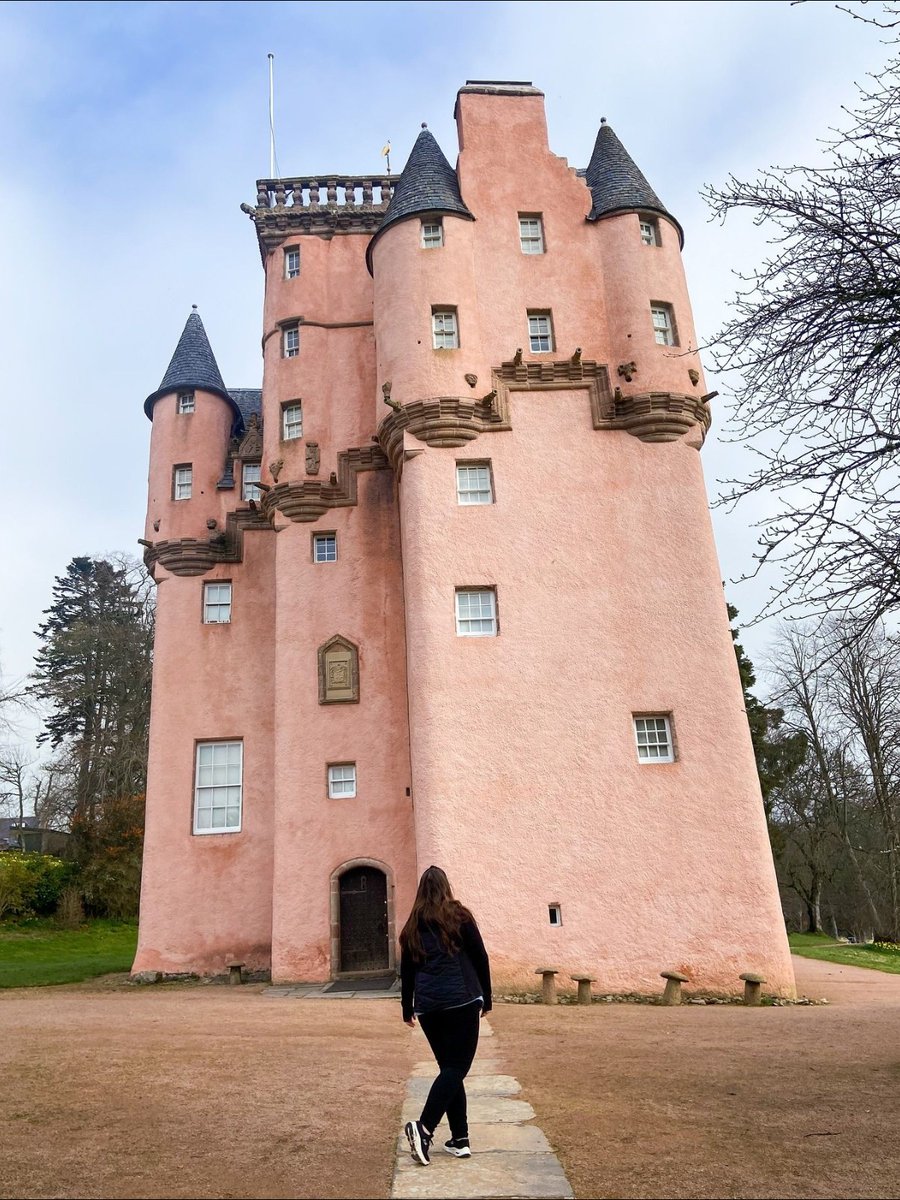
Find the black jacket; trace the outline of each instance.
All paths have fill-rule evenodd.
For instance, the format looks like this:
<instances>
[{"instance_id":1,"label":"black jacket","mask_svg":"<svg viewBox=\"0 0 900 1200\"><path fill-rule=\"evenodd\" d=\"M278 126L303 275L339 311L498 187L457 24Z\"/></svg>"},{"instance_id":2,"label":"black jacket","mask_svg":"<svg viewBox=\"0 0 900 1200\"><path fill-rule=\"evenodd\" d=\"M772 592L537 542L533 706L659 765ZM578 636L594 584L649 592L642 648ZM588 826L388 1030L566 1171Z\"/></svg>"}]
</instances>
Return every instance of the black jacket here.
<instances>
[{"instance_id":1,"label":"black jacket","mask_svg":"<svg viewBox=\"0 0 900 1200\"><path fill-rule=\"evenodd\" d=\"M414 1013L428 1013L456 1007L475 1001L480 995L483 999L483 1012L489 1012L492 1006L489 960L478 928L474 921L467 921L459 928L463 946L455 953L446 951L437 932L431 926L421 925L420 932L426 957L424 961L416 962L406 947L401 955L401 995L403 1020L409 1020Z\"/></svg>"}]
</instances>

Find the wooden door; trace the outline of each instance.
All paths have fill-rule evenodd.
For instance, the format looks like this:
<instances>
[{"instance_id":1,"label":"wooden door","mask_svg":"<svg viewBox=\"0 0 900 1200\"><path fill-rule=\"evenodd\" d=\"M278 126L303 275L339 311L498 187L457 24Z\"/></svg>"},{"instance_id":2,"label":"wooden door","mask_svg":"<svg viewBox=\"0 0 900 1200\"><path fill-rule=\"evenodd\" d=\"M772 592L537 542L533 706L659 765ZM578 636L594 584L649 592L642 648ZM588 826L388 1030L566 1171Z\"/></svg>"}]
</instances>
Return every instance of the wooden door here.
<instances>
[{"instance_id":1,"label":"wooden door","mask_svg":"<svg viewBox=\"0 0 900 1200\"><path fill-rule=\"evenodd\" d=\"M357 867L349 870L340 878L340 972L353 972L385 970L389 967L387 901L387 881L384 873L373 867Z\"/></svg>"}]
</instances>

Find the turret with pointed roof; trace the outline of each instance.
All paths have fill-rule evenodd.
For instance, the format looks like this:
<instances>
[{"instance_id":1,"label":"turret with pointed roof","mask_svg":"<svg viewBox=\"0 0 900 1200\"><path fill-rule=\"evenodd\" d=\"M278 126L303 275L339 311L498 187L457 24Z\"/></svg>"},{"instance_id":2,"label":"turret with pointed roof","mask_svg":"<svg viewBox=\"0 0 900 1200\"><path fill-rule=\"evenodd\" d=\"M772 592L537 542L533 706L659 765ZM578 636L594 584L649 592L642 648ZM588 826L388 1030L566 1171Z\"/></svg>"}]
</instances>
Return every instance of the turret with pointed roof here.
<instances>
[{"instance_id":1,"label":"turret with pointed roof","mask_svg":"<svg viewBox=\"0 0 900 1200\"><path fill-rule=\"evenodd\" d=\"M380 226L367 247L367 262L371 272L372 250L375 243L385 230L400 221L426 213L452 214L469 220L475 219L462 200L457 174L443 153L435 138L424 123L409 157L393 191L392 197Z\"/></svg>"},{"instance_id":2,"label":"turret with pointed roof","mask_svg":"<svg viewBox=\"0 0 900 1200\"><path fill-rule=\"evenodd\" d=\"M146 398L144 412L152 419L153 407L157 399L172 392L197 389L219 395L231 407L234 417L234 432L237 436L243 431L244 419L240 406L226 388L201 319L195 305L188 318L171 360L158 389Z\"/></svg>"},{"instance_id":3,"label":"turret with pointed roof","mask_svg":"<svg viewBox=\"0 0 900 1200\"><path fill-rule=\"evenodd\" d=\"M586 220L595 221L623 212L644 211L659 213L669 219L677 228L682 248L684 239L680 224L662 203L613 130L603 117L590 161L585 173L585 179L592 195L592 208Z\"/></svg>"}]
</instances>

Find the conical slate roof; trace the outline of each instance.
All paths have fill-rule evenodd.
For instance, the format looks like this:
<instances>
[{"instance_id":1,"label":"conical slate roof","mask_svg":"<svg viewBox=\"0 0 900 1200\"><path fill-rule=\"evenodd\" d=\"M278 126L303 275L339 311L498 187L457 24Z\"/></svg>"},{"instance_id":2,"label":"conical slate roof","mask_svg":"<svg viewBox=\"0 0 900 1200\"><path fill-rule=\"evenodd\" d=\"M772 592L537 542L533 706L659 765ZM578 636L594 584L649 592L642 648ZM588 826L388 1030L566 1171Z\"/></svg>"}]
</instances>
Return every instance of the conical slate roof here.
<instances>
[{"instance_id":1,"label":"conical slate roof","mask_svg":"<svg viewBox=\"0 0 900 1200\"><path fill-rule=\"evenodd\" d=\"M146 399L143 410L151 419L154 402L163 395L181 390L201 389L221 396L231 407L235 417L236 434L243 428L243 418L240 408L226 388L200 317L195 306L187 321L174 353L158 389Z\"/></svg>"},{"instance_id":2,"label":"conical slate roof","mask_svg":"<svg viewBox=\"0 0 900 1200\"><path fill-rule=\"evenodd\" d=\"M469 219L475 219L462 200L456 172L447 160L433 135L423 126L402 172L398 179L384 217L367 249L367 261L371 271L371 251L375 241L391 225L418 214L429 212L453 213Z\"/></svg>"},{"instance_id":3,"label":"conical slate roof","mask_svg":"<svg viewBox=\"0 0 900 1200\"><path fill-rule=\"evenodd\" d=\"M585 174L585 180L592 193L592 208L586 219L595 221L619 212L638 210L661 213L676 225L682 247L684 239L680 224L664 206L617 136L603 118L590 161Z\"/></svg>"}]
</instances>

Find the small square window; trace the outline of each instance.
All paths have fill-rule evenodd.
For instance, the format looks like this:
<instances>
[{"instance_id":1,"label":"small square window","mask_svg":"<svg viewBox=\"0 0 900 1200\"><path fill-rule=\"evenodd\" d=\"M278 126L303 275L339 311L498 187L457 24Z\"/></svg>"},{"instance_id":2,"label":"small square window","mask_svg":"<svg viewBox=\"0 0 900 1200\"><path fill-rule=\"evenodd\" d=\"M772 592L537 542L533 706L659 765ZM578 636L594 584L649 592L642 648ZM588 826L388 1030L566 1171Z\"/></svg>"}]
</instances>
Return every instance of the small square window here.
<instances>
[{"instance_id":1,"label":"small square window","mask_svg":"<svg viewBox=\"0 0 900 1200\"><path fill-rule=\"evenodd\" d=\"M456 591L456 627L458 636L497 636L496 596L494 589L466 589Z\"/></svg>"},{"instance_id":2,"label":"small square window","mask_svg":"<svg viewBox=\"0 0 900 1200\"><path fill-rule=\"evenodd\" d=\"M198 743L196 750L196 767L194 813L194 834L204 834L241 831L242 790L242 741Z\"/></svg>"},{"instance_id":3,"label":"small square window","mask_svg":"<svg viewBox=\"0 0 900 1200\"><path fill-rule=\"evenodd\" d=\"M204 583L203 606L203 622L214 624L231 623L232 591L232 584L228 582Z\"/></svg>"},{"instance_id":4,"label":"small square window","mask_svg":"<svg viewBox=\"0 0 900 1200\"><path fill-rule=\"evenodd\" d=\"M551 926L561 926L562 922L561 911L561 906L558 904L551 904L548 906L549 918L549 922Z\"/></svg>"},{"instance_id":5,"label":"small square window","mask_svg":"<svg viewBox=\"0 0 900 1200\"><path fill-rule=\"evenodd\" d=\"M294 279L300 275L300 250L299 246L293 246L284 249L284 275L286 279Z\"/></svg>"},{"instance_id":6,"label":"small square window","mask_svg":"<svg viewBox=\"0 0 900 1200\"><path fill-rule=\"evenodd\" d=\"M290 440L302 437L303 427L301 402L296 401L283 405L282 410L282 440Z\"/></svg>"},{"instance_id":7,"label":"small square window","mask_svg":"<svg viewBox=\"0 0 900 1200\"><path fill-rule=\"evenodd\" d=\"M355 763L328 765L328 798L354 798L357 794L357 787L356 766Z\"/></svg>"},{"instance_id":8,"label":"small square window","mask_svg":"<svg viewBox=\"0 0 900 1200\"><path fill-rule=\"evenodd\" d=\"M639 225L641 240L643 244L650 246L660 246L659 226L656 219L648 216L641 216Z\"/></svg>"},{"instance_id":9,"label":"small square window","mask_svg":"<svg viewBox=\"0 0 900 1200\"><path fill-rule=\"evenodd\" d=\"M550 312L528 312L528 326L530 349L532 353L543 353L552 351L554 347L552 324L552 318Z\"/></svg>"},{"instance_id":10,"label":"small square window","mask_svg":"<svg viewBox=\"0 0 900 1200\"><path fill-rule=\"evenodd\" d=\"M178 414L192 414L195 410L195 393L191 391L178 392L177 403L177 410Z\"/></svg>"},{"instance_id":11,"label":"small square window","mask_svg":"<svg viewBox=\"0 0 900 1200\"><path fill-rule=\"evenodd\" d=\"M544 240L542 218L539 214L525 215L519 214L519 230L521 252L527 255L544 254Z\"/></svg>"},{"instance_id":12,"label":"small square window","mask_svg":"<svg viewBox=\"0 0 900 1200\"><path fill-rule=\"evenodd\" d=\"M313 561L317 563L333 562L337 560L337 543L336 532L318 533L313 536Z\"/></svg>"},{"instance_id":13,"label":"small square window","mask_svg":"<svg viewBox=\"0 0 900 1200\"><path fill-rule=\"evenodd\" d=\"M484 505L493 503L493 495L490 465L486 463L457 463L457 496L458 504L462 506L473 505Z\"/></svg>"},{"instance_id":14,"label":"small square window","mask_svg":"<svg viewBox=\"0 0 900 1200\"><path fill-rule=\"evenodd\" d=\"M244 462L242 468L242 497L244 501L260 501L262 494L261 489L256 486L261 480L261 463Z\"/></svg>"},{"instance_id":15,"label":"small square window","mask_svg":"<svg viewBox=\"0 0 900 1200\"><path fill-rule=\"evenodd\" d=\"M192 494L192 464L182 464L174 467L173 472L173 499L177 501L190 499Z\"/></svg>"},{"instance_id":16,"label":"small square window","mask_svg":"<svg viewBox=\"0 0 900 1200\"><path fill-rule=\"evenodd\" d=\"M297 357L299 354L299 325L286 326L283 330L283 356L287 358Z\"/></svg>"},{"instance_id":17,"label":"small square window","mask_svg":"<svg viewBox=\"0 0 900 1200\"><path fill-rule=\"evenodd\" d=\"M439 220L435 221L423 221L421 226L422 234L422 248L438 248L443 246L443 228L442 221Z\"/></svg>"},{"instance_id":18,"label":"small square window","mask_svg":"<svg viewBox=\"0 0 900 1200\"><path fill-rule=\"evenodd\" d=\"M673 313L671 305L664 303L652 303L651 309L653 329L656 343L665 346L673 346L678 344L676 333Z\"/></svg>"},{"instance_id":19,"label":"small square window","mask_svg":"<svg viewBox=\"0 0 900 1200\"><path fill-rule=\"evenodd\" d=\"M650 716L634 717L634 728L639 762L674 762L674 755L670 721L666 715L652 715Z\"/></svg>"},{"instance_id":20,"label":"small square window","mask_svg":"<svg viewBox=\"0 0 900 1200\"><path fill-rule=\"evenodd\" d=\"M457 322L457 314L455 309L432 309L433 345L434 349L454 349L459 348L459 338Z\"/></svg>"}]
</instances>

